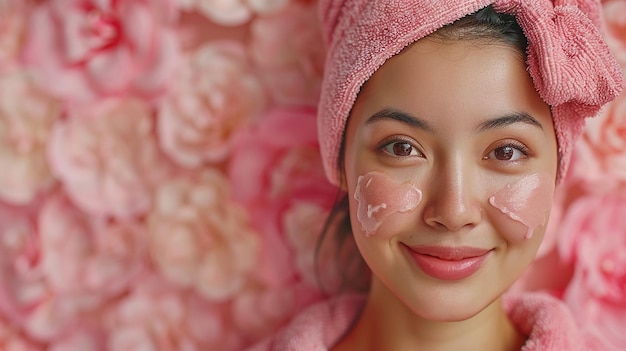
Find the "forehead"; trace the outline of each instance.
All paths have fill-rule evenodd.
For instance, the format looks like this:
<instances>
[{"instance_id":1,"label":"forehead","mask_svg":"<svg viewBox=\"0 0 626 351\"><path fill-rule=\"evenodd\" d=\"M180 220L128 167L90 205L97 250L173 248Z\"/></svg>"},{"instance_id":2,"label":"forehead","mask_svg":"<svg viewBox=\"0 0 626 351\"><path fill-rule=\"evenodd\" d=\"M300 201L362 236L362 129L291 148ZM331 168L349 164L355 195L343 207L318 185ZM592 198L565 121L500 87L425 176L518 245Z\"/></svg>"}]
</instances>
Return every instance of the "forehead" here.
<instances>
[{"instance_id":1,"label":"forehead","mask_svg":"<svg viewBox=\"0 0 626 351\"><path fill-rule=\"evenodd\" d=\"M551 123L549 108L540 98L526 69L522 54L512 46L481 41L445 41L426 38L418 41L399 54L391 58L369 79L360 92L352 112L370 114L381 108L392 107L418 114L422 118L439 122L457 122L488 118L512 112L524 112L534 115L548 115L547 123Z\"/></svg>"}]
</instances>

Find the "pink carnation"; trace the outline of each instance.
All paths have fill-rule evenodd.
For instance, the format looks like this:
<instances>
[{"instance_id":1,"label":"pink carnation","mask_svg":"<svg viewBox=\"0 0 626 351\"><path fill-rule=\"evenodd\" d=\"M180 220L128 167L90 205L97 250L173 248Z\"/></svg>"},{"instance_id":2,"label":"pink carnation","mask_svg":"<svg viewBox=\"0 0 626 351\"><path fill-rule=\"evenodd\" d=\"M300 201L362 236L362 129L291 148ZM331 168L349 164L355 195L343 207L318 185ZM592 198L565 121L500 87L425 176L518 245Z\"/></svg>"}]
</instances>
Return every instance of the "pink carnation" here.
<instances>
[{"instance_id":1,"label":"pink carnation","mask_svg":"<svg viewBox=\"0 0 626 351\"><path fill-rule=\"evenodd\" d=\"M49 341L59 336L77 317L77 312L80 302L58 298L48 284L42 268L41 253L39 235L36 229L36 206L17 208L0 203L0 316L4 316L13 325L20 328L23 332L34 340L43 341Z\"/></svg>"},{"instance_id":2,"label":"pink carnation","mask_svg":"<svg viewBox=\"0 0 626 351\"><path fill-rule=\"evenodd\" d=\"M228 26L234 26L241 25L248 21L256 13L263 14L272 13L279 10L288 3L289 0L179 0L180 6L187 10L196 10L203 14L208 18L221 25Z\"/></svg>"},{"instance_id":3,"label":"pink carnation","mask_svg":"<svg viewBox=\"0 0 626 351\"><path fill-rule=\"evenodd\" d=\"M626 2L619 0L613 0L603 2L603 11L605 23L605 39L620 63L623 69L626 71Z\"/></svg>"},{"instance_id":4,"label":"pink carnation","mask_svg":"<svg viewBox=\"0 0 626 351\"><path fill-rule=\"evenodd\" d=\"M282 223L282 228L288 242L293 250L293 254L295 266L305 282L311 287L318 287L318 281L315 268L316 264L316 251L318 239L328 215L328 208L314 203L304 202L296 202L283 212Z\"/></svg>"},{"instance_id":5,"label":"pink carnation","mask_svg":"<svg viewBox=\"0 0 626 351\"><path fill-rule=\"evenodd\" d=\"M565 292L564 299L571 308L576 318L587 332L594 334L611 346L610 350L624 350L626 346L626 337L623 329L626 324L626 234L626 192L597 196L585 196L573 203L562 223L562 238L560 242L560 250L564 259L575 262L574 276Z\"/></svg>"},{"instance_id":6,"label":"pink carnation","mask_svg":"<svg viewBox=\"0 0 626 351\"><path fill-rule=\"evenodd\" d=\"M41 268L50 286L58 295L65 295L74 299L84 298L97 303L123 293L141 270L145 251L145 230L140 224L132 222L115 222L96 220L79 211L64 196L56 196L47 200L39 214Z\"/></svg>"},{"instance_id":7,"label":"pink carnation","mask_svg":"<svg viewBox=\"0 0 626 351\"><path fill-rule=\"evenodd\" d=\"M290 219L284 217L287 212L293 215L303 210L293 207L308 204L329 210L337 190L327 182L323 170L317 142L315 110L310 108L292 108L272 111L261 119L258 124L243 133L238 140L230 165L229 173L233 187L233 197L245 206L252 217L253 224L261 231L261 260L256 270L260 280L269 285L278 286L302 278L302 274L309 275L309 269L305 267L305 272L300 272L294 262L295 257L301 253L309 252L319 233L314 229L293 234L303 236L289 238L284 226L290 223ZM295 248L290 241L295 241L303 246ZM305 262L308 258L302 261L303 267L309 266ZM311 257L309 253L301 257ZM314 238L306 237L313 234ZM305 222L303 218L297 221Z\"/></svg>"},{"instance_id":8,"label":"pink carnation","mask_svg":"<svg viewBox=\"0 0 626 351\"><path fill-rule=\"evenodd\" d=\"M245 56L244 48L235 42L206 44L191 55L182 66L174 89L161 106L159 111L158 130L163 150L178 164L188 167L197 167L206 162L221 162L228 156L232 147L232 138L236 131L256 117L264 107L265 100L261 85L251 70Z\"/></svg>"},{"instance_id":9,"label":"pink carnation","mask_svg":"<svg viewBox=\"0 0 626 351\"><path fill-rule=\"evenodd\" d=\"M108 351L105 347L106 342L103 331L96 327L91 326L86 317L81 323L70 330L61 337L53 341L45 351Z\"/></svg>"},{"instance_id":10,"label":"pink carnation","mask_svg":"<svg viewBox=\"0 0 626 351\"><path fill-rule=\"evenodd\" d=\"M52 186L54 180L48 165L46 155L46 149L51 128L60 116L60 107L58 103L34 87L26 72L15 69L0 73L0 170L0 199L16 204L25 204L31 202L39 192Z\"/></svg>"},{"instance_id":11,"label":"pink carnation","mask_svg":"<svg viewBox=\"0 0 626 351\"><path fill-rule=\"evenodd\" d=\"M626 181L626 94L622 94L606 107L599 116L588 121L583 136L576 146L572 169L573 177L592 182L597 191L596 183L603 188L609 188L617 183Z\"/></svg>"},{"instance_id":12,"label":"pink carnation","mask_svg":"<svg viewBox=\"0 0 626 351\"><path fill-rule=\"evenodd\" d=\"M134 291L120 300L118 304L110 308L105 317L105 324L108 331L107 351L148 350L171 351L194 351L213 350L228 351L241 350L241 345L226 317L228 311L222 306L210 303L187 291L175 290L162 281L149 281L141 280Z\"/></svg>"},{"instance_id":13,"label":"pink carnation","mask_svg":"<svg viewBox=\"0 0 626 351\"><path fill-rule=\"evenodd\" d=\"M144 103L138 100L108 100L87 108L70 111L68 118L55 126L52 132L48 157L54 173L63 184L69 196L81 209L93 215L127 218L145 213L151 205L152 192L155 186L165 177L165 163L158 149L153 132L153 118L149 109Z\"/></svg>"},{"instance_id":14,"label":"pink carnation","mask_svg":"<svg viewBox=\"0 0 626 351\"><path fill-rule=\"evenodd\" d=\"M31 66L42 86L58 97L81 100L130 94L146 97L150 97L163 91L170 82L173 69L177 64L178 44L174 26L177 14L170 0L128 0L124 1L104 0L52 0L41 3L33 12L28 25L29 29L24 51L25 62Z\"/></svg>"},{"instance_id":15,"label":"pink carnation","mask_svg":"<svg viewBox=\"0 0 626 351\"><path fill-rule=\"evenodd\" d=\"M35 229L35 209L16 207L0 202L0 263L1 267L0 272L3 276L0 280L2 287L2 298L0 298L0 306L5 306L7 295L11 287L15 287L19 284L6 284L11 282L12 278L20 278L28 276L36 279L42 276L36 270L39 260L39 242L37 233Z\"/></svg>"},{"instance_id":16,"label":"pink carnation","mask_svg":"<svg viewBox=\"0 0 626 351\"><path fill-rule=\"evenodd\" d=\"M273 99L279 104L290 105L304 104L315 105L319 97L325 56L325 52L321 32L314 5L307 5L292 3L281 11L270 16L259 17L251 24L251 41L250 45L251 55L272 95Z\"/></svg>"},{"instance_id":17,"label":"pink carnation","mask_svg":"<svg viewBox=\"0 0 626 351\"><path fill-rule=\"evenodd\" d=\"M47 298L48 294L48 289L40 268L40 252L39 238L35 228L35 219L34 210L30 209L27 210L6 205L0 202L0 314L4 315L14 324L21 324L27 317L31 309Z\"/></svg>"},{"instance_id":18,"label":"pink carnation","mask_svg":"<svg viewBox=\"0 0 626 351\"><path fill-rule=\"evenodd\" d=\"M18 53L22 45L26 12L27 7L23 0L0 0L0 72L15 65L17 60Z\"/></svg>"},{"instance_id":19,"label":"pink carnation","mask_svg":"<svg viewBox=\"0 0 626 351\"><path fill-rule=\"evenodd\" d=\"M170 281L181 287L191 287L204 297L214 300L223 300L231 297L243 287L251 271L256 268L258 244L256 235L248 226L245 213L230 200L229 185L223 175L213 170L204 170L197 180L179 179L163 184L158 191L154 209L148 219L150 248L151 256L159 271Z\"/></svg>"},{"instance_id":20,"label":"pink carnation","mask_svg":"<svg viewBox=\"0 0 626 351\"><path fill-rule=\"evenodd\" d=\"M26 337L20 333L20 330L16 328L9 323L5 321L0 318L0 350L7 351L43 351L44 349L42 346L30 340Z\"/></svg>"}]
</instances>

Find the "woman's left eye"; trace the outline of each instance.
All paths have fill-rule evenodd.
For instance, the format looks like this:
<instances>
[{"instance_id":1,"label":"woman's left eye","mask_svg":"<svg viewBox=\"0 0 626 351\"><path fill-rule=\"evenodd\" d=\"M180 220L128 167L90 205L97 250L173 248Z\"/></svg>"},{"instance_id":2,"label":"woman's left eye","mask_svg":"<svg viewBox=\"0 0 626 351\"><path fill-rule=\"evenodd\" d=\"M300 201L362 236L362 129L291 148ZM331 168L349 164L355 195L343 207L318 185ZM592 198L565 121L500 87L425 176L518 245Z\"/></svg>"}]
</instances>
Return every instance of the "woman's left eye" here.
<instances>
[{"instance_id":1,"label":"woman's left eye","mask_svg":"<svg viewBox=\"0 0 626 351\"><path fill-rule=\"evenodd\" d=\"M484 158L489 159L494 159L500 161L516 161L522 158L528 157L529 153L528 148L523 145L511 144L507 144L495 148Z\"/></svg>"}]
</instances>

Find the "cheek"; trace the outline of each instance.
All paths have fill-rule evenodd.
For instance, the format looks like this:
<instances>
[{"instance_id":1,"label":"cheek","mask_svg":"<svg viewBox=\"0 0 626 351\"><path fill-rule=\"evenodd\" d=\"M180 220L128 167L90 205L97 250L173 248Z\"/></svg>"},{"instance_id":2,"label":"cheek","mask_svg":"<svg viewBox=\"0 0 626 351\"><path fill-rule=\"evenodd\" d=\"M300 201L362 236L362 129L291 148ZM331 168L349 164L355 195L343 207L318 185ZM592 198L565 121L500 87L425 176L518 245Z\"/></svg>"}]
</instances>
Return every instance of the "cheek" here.
<instances>
[{"instance_id":1,"label":"cheek","mask_svg":"<svg viewBox=\"0 0 626 351\"><path fill-rule=\"evenodd\" d=\"M357 202L357 208L356 217L365 233L368 236L375 234L380 225L392 214L400 212L408 212L413 210L418 207L422 199L422 191L413 184L409 183L398 183L383 173L379 172L370 172L359 177L354 194L354 198Z\"/></svg>"},{"instance_id":2,"label":"cheek","mask_svg":"<svg viewBox=\"0 0 626 351\"><path fill-rule=\"evenodd\" d=\"M546 223L549 215L554 191L554 182L547 176L536 174L532 174L527 176L512 184L508 184L502 189L493 194L489 199L489 204L499 211L496 217L496 223L511 240L530 239L537 228ZM524 230L514 230L521 224Z\"/></svg>"}]
</instances>

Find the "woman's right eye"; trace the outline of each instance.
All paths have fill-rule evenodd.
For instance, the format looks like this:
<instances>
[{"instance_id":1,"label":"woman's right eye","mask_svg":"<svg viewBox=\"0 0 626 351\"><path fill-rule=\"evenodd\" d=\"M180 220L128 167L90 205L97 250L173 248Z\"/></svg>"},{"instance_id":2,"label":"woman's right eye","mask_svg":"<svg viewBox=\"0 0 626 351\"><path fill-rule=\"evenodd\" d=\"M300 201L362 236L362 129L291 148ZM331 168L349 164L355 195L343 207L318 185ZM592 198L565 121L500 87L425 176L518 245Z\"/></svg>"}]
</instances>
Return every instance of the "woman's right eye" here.
<instances>
[{"instance_id":1,"label":"woman's right eye","mask_svg":"<svg viewBox=\"0 0 626 351\"><path fill-rule=\"evenodd\" d=\"M410 143L405 141L394 141L383 145L382 150L391 155L397 157L423 156L421 152Z\"/></svg>"}]
</instances>

